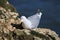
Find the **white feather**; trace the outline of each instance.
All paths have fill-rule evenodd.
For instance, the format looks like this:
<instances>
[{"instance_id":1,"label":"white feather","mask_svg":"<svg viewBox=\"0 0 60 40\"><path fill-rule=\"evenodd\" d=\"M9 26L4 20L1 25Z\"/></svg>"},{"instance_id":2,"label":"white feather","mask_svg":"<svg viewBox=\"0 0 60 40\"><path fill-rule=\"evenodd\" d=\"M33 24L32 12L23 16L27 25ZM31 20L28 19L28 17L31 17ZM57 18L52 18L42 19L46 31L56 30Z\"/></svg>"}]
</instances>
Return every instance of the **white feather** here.
<instances>
[{"instance_id":1,"label":"white feather","mask_svg":"<svg viewBox=\"0 0 60 40\"><path fill-rule=\"evenodd\" d=\"M26 28L30 29L35 28L37 28L39 24L39 22L41 18L42 13L40 11L39 13L35 13L37 14L31 16L27 18L25 16L21 16L21 19L24 24Z\"/></svg>"},{"instance_id":2,"label":"white feather","mask_svg":"<svg viewBox=\"0 0 60 40\"><path fill-rule=\"evenodd\" d=\"M22 15L21 20L24 24L25 25L24 28L32 29L30 28L32 28L32 24L30 20L28 20L24 15L23 17Z\"/></svg>"},{"instance_id":3,"label":"white feather","mask_svg":"<svg viewBox=\"0 0 60 40\"><path fill-rule=\"evenodd\" d=\"M42 12L38 13L27 18L32 22L32 26L34 27L31 28L37 28L39 24L41 17L42 13L40 13Z\"/></svg>"}]
</instances>

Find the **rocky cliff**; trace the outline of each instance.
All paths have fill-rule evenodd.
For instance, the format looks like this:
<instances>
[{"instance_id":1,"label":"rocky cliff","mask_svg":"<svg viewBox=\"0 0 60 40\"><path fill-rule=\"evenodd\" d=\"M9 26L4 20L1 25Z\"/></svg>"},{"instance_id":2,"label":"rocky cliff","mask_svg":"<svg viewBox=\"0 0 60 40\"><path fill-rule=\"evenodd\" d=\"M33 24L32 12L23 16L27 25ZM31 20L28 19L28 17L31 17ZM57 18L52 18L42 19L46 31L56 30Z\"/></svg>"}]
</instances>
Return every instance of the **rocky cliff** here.
<instances>
[{"instance_id":1,"label":"rocky cliff","mask_svg":"<svg viewBox=\"0 0 60 40\"><path fill-rule=\"evenodd\" d=\"M49 29L43 28L38 28L29 30L31 29L21 29L21 21L19 17L18 18L19 15L14 7L10 4L9 4L8 0L0 0L0 40L60 40L60 39L57 33Z\"/></svg>"}]
</instances>

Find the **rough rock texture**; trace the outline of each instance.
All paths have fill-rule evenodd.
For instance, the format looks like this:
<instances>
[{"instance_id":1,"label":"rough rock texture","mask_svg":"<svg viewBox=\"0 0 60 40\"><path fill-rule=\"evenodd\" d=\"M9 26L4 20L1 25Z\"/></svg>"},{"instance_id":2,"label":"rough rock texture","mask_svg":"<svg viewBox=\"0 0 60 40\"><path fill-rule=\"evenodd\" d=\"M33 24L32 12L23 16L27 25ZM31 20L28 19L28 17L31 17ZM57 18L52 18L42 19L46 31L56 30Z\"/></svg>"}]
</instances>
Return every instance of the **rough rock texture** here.
<instances>
[{"instance_id":1,"label":"rough rock texture","mask_svg":"<svg viewBox=\"0 0 60 40\"><path fill-rule=\"evenodd\" d=\"M13 8L11 4L8 4L10 3L6 0L0 0L0 40L60 40L59 36L56 34L57 33L49 29L40 28L32 29L20 29L21 27L21 22L20 18L18 18L19 15L16 11L14 7Z\"/></svg>"}]
</instances>

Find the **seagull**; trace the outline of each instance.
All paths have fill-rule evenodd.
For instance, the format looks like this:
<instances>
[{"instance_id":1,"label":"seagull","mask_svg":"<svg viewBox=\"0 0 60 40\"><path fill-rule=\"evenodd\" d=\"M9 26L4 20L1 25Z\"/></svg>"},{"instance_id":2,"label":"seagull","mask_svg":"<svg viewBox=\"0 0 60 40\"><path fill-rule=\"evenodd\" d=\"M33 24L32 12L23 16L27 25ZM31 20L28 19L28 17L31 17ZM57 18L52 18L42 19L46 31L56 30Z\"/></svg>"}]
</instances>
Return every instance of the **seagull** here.
<instances>
[{"instance_id":1,"label":"seagull","mask_svg":"<svg viewBox=\"0 0 60 40\"><path fill-rule=\"evenodd\" d=\"M21 19L23 28L32 29L37 28L39 24L42 14L39 9L38 9L37 13L27 18L28 17L22 16L21 15Z\"/></svg>"}]
</instances>

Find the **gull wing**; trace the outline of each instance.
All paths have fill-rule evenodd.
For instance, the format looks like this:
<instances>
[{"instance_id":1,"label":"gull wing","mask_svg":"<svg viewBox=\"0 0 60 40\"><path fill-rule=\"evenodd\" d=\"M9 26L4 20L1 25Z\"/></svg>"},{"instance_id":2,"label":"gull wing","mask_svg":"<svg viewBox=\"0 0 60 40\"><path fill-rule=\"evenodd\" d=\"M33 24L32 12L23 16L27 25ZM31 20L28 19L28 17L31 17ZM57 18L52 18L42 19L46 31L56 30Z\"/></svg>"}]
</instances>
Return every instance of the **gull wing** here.
<instances>
[{"instance_id":1,"label":"gull wing","mask_svg":"<svg viewBox=\"0 0 60 40\"><path fill-rule=\"evenodd\" d=\"M28 16L28 20L30 20L32 24L32 28L37 28L39 24L41 17L42 13L40 12L41 13L36 13L36 14L29 17Z\"/></svg>"},{"instance_id":2,"label":"gull wing","mask_svg":"<svg viewBox=\"0 0 60 40\"><path fill-rule=\"evenodd\" d=\"M32 28L32 24L30 20L28 20L25 16L21 16L21 19L23 28L26 28L31 29Z\"/></svg>"}]
</instances>

